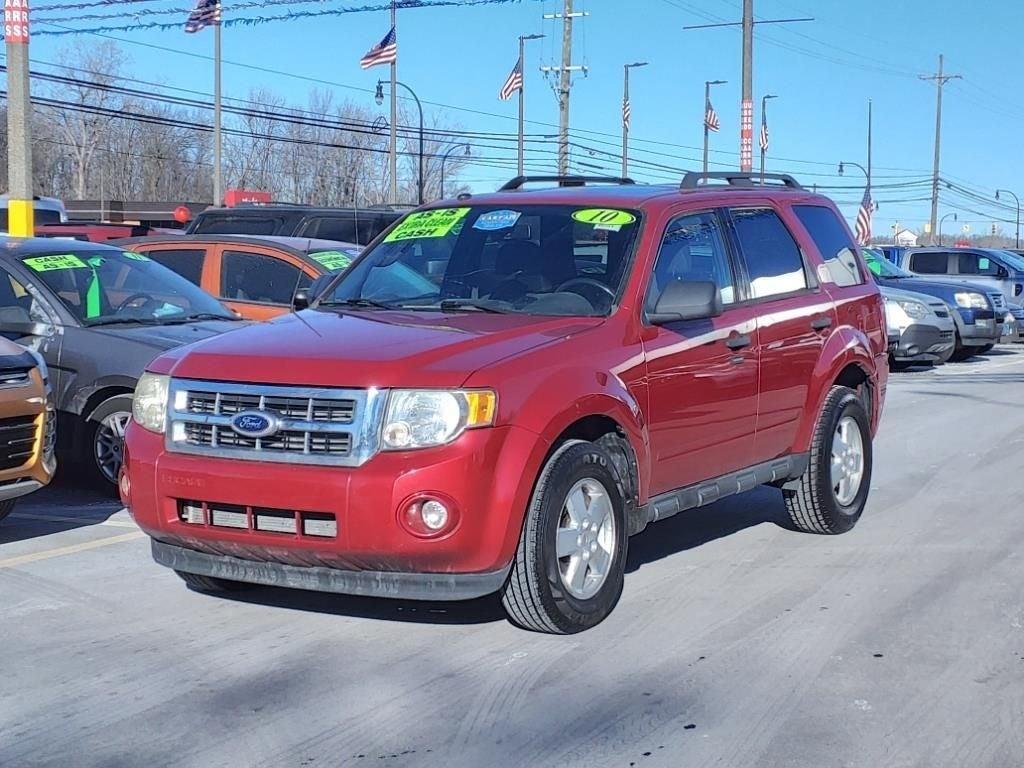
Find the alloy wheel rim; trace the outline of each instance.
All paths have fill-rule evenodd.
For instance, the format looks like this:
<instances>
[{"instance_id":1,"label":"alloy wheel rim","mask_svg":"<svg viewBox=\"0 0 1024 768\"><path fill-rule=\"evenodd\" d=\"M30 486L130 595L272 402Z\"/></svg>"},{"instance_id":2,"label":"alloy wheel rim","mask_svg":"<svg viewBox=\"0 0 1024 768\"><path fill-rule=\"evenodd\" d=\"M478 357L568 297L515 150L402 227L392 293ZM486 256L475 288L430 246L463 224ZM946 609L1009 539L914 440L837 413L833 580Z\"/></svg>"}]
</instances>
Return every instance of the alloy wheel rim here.
<instances>
[{"instance_id":1,"label":"alloy wheel rim","mask_svg":"<svg viewBox=\"0 0 1024 768\"><path fill-rule=\"evenodd\" d=\"M125 432L131 416L128 412L115 412L105 417L97 428L94 446L94 455L97 466L104 478L113 484L117 483L123 457L123 443Z\"/></svg>"},{"instance_id":2,"label":"alloy wheel rim","mask_svg":"<svg viewBox=\"0 0 1024 768\"><path fill-rule=\"evenodd\" d=\"M591 598L599 592L607 579L616 555L617 544L615 514L608 492L601 482L591 478L584 478L573 485L563 503L556 536L556 553L562 585L573 597L583 600Z\"/></svg>"},{"instance_id":3,"label":"alloy wheel rim","mask_svg":"<svg viewBox=\"0 0 1024 768\"><path fill-rule=\"evenodd\" d=\"M833 437L831 453L831 486L837 503L843 507L848 507L854 500L859 492L864 476L865 459L864 454L864 442L859 423L852 416L844 416L837 424Z\"/></svg>"}]
</instances>

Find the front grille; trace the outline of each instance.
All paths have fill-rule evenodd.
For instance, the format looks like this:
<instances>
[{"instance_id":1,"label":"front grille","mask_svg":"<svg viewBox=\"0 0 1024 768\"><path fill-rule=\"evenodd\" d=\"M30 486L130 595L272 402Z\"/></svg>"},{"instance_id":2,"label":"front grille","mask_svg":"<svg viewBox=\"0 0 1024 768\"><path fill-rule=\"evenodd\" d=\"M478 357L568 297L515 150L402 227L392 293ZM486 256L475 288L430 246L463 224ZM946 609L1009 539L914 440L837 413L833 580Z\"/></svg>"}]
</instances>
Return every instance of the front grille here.
<instances>
[{"instance_id":1,"label":"front grille","mask_svg":"<svg viewBox=\"0 0 1024 768\"><path fill-rule=\"evenodd\" d=\"M373 455L377 447L377 429L386 393L376 390L330 389L236 384L175 379L170 386L167 445L170 451L253 460L357 466ZM253 412L264 415L273 421L274 427L269 434L258 437L238 431L231 424L238 414Z\"/></svg>"},{"instance_id":2,"label":"front grille","mask_svg":"<svg viewBox=\"0 0 1024 768\"><path fill-rule=\"evenodd\" d=\"M333 514L248 506L191 500L178 500L178 520L189 525L217 528L227 528L249 531L269 532L304 537L337 538L337 520Z\"/></svg>"},{"instance_id":3,"label":"front grille","mask_svg":"<svg viewBox=\"0 0 1024 768\"><path fill-rule=\"evenodd\" d=\"M1001 311L1005 312L1007 308L1007 305L1003 294L998 292L989 294L994 307L997 311Z\"/></svg>"},{"instance_id":4,"label":"front grille","mask_svg":"<svg viewBox=\"0 0 1024 768\"><path fill-rule=\"evenodd\" d=\"M928 305L937 317L943 318L947 318L950 316L946 305L941 302L935 302Z\"/></svg>"},{"instance_id":5,"label":"front grille","mask_svg":"<svg viewBox=\"0 0 1024 768\"><path fill-rule=\"evenodd\" d=\"M950 330L940 331L940 341L952 341L954 338L954 331Z\"/></svg>"},{"instance_id":6,"label":"front grille","mask_svg":"<svg viewBox=\"0 0 1024 768\"><path fill-rule=\"evenodd\" d=\"M23 386L27 385L30 381L30 369L26 369L20 370L16 369L14 370L7 370L0 372L0 388L5 388Z\"/></svg>"},{"instance_id":7,"label":"front grille","mask_svg":"<svg viewBox=\"0 0 1024 768\"><path fill-rule=\"evenodd\" d=\"M8 470L25 465L34 455L39 416L26 415L12 418L0 419L0 470Z\"/></svg>"}]
</instances>

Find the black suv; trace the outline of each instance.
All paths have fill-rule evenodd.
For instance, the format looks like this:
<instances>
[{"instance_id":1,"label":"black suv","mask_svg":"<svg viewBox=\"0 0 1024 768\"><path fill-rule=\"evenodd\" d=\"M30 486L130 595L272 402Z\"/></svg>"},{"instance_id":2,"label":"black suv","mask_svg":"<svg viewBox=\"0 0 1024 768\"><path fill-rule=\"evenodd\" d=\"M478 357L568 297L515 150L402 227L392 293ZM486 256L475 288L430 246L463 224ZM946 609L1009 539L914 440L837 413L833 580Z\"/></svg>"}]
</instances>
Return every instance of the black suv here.
<instances>
[{"instance_id":1,"label":"black suv","mask_svg":"<svg viewBox=\"0 0 1024 768\"><path fill-rule=\"evenodd\" d=\"M320 208L297 205L275 203L245 205L236 207L210 208L199 214L187 229L187 234L274 235L333 240L366 245L401 216L406 210L385 206L373 206L366 208Z\"/></svg>"}]
</instances>

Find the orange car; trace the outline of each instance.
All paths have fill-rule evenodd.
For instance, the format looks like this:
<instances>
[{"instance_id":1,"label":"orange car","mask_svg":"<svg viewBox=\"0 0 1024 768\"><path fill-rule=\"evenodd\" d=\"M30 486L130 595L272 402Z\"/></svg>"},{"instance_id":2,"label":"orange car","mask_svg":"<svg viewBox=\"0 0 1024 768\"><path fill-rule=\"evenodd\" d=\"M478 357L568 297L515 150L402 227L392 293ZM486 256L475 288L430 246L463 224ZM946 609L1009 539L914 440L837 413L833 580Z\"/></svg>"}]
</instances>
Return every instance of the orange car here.
<instances>
[{"instance_id":1,"label":"orange car","mask_svg":"<svg viewBox=\"0 0 1024 768\"><path fill-rule=\"evenodd\" d=\"M49 394L49 384L45 366L40 357L11 341L0 337L0 521L12 511L17 499L48 484L56 468L54 449L56 421Z\"/></svg>"},{"instance_id":2,"label":"orange car","mask_svg":"<svg viewBox=\"0 0 1024 768\"><path fill-rule=\"evenodd\" d=\"M146 255L207 291L246 319L267 320L289 311L296 291L308 287L313 280L321 275L347 268L361 250L360 246L346 242L277 236L195 235L171 235L120 240L113 244Z\"/></svg>"}]
</instances>

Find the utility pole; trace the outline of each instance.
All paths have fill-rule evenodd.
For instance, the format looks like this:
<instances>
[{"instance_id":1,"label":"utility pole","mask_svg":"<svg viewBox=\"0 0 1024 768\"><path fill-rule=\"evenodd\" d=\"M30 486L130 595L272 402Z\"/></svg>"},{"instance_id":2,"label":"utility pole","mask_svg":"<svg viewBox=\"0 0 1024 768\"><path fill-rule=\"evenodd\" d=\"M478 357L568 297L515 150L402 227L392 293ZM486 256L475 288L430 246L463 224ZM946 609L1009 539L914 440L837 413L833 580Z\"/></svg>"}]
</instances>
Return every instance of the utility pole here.
<instances>
[{"instance_id":1,"label":"utility pole","mask_svg":"<svg viewBox=\"0 0 1024 768\"><path fill-rule=\"evenodd\" d=\"M575 66L571 64L572 33L573 19L590 15L584 12L573 12L573 0L563 0L563 13L544 14L544 19L561 19L563 23L561 65L557 67L542 67L541 70L547 74L558 69L559 75L558 100L559 104L558 174L563 177L569 174L569 120L570 92L572 84L571 75L572 71L581 71L586 75L587 69L582 66Z\"/></svg>"},{"instance_id":2,"label":"utility pole","mask_svg":"<svg viewBox=\"0 0 1024 768\"><path fill-rule=\"evenodd\" d=\"M636 62L624 65L624 85L622 111L622 178L628 177L628 138L630 126L631 114L631 107L629 95L629 69L647 66L649 62Z\"/></svg>"},{"instance_id":3,"label":"utility pole","mask_svg":"<svg viewBox=\"0 0 1024 768\"><path fill-rule=\"evenodd\" d=\"M868 106L868 119L867 142L867 168L866 173L868 190L870 191L872 184L872 100L869 99Z\"/></svg>"},{"instance_id":4,"label":"utility pole","mask_svg":"<svg viewBox=\"0 0 1024 768\"><path fill-rule=\"evenodd\" d=\"M20 237L33 237L34 231L32 168L30 79L29 70L29 0L4 0L4 29L6 42L8 105L8 171L9 187L7 232L12 235Z\"/></svg>"},{"instance_id":5,"label":"utility pole","mask_svg":"<svg viewBox=\"0 0 1024 768\"><path fill-rule=\"evenodd\" d=\"M752 102L753 84L752 80L753 70L753 33L755 24L771 24L814 21L811 17L760 20L754 21L753 0L743 0L743 13L741 22L730 22L683 26L684 30L706 29L710 28L742 26L742 71L741 104L740 157L740 172L751 173L753 164L753 119Z\"/></svg>"},{"instance_id":6,"label":"utility pole","mask_svg":"<svg viewBox=\"0 0 1024 768\"><path fill-rule=\"evenodd\" d=\"M920 79L935 82L937 91L935 136L930 225L930 239L933 244L936 237L940 164L941 130L942 97L944 85L952 79L962 79L960 74L944 74L943 68L944 58L940 53L938 61L938 72L933 75L920 75Z\"/></svg>"},{"instance_id":7,"label":"utility pole","mask_svg":"<svg viewBox=\"0 0 1024 768\"><path fill-rule=\"evenodd\" d=\"M396 205L398 201L397 162L397 123L398 117L397 94L397 55L390 65L390 77L391 81L390 96L390 127L389 150L390 200L392 205ZM394 28L397 42L397 25L396 0L392 0L390 12L392 30Z\"/></svg>"},{"instance_id":8,"label":"utility pole","mask_svg":"<svg viewBox=\"0 0 1024 768\"><path fill-rule=\"evenodd\" d=\"M214 194L213 206L220 206L223 202L222 160L222 121L221 110L222 106L221 85L221 66L222 60L221 37L222 24L218 14L218 19L214 27L214 129L213 133L214 149L214 172L213 176Z\"/></svg>"}]
</instances>

